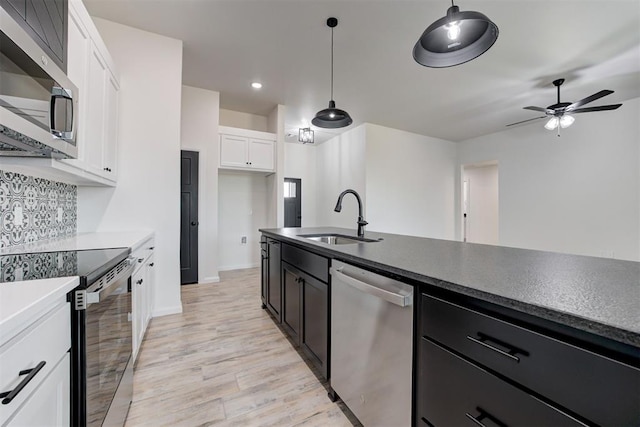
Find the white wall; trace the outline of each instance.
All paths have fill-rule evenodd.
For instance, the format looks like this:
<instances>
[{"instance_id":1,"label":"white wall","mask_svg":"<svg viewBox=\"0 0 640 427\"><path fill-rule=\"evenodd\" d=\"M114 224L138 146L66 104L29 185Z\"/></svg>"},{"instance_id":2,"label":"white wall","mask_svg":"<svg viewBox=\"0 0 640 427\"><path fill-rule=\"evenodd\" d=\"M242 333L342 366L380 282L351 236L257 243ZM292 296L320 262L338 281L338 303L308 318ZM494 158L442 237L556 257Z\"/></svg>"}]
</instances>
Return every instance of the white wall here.
<instances>
[{"instance_id":1,"label":"white wall","mask_svg":"<svg viewBox=\"0 0 640 427\"><path fill-rule=\"evenodd\" d=\"M499 232L501 245L597 256L603 256L640 261L640 120L640 98L625 101L620 109L610 112L580 114L572 127L563 130L560 138L543 128L540 122L465 141L459 147L460 163L464 164L496 159L499 164L499 209L500 223Z\"/></svg>"},{"instance_id":2,"label":"white wall","mask_svg":"<svg viewBox=\"0 0 640 427\"><path fill-rule=\"evenodd\" d=\"M118 146L118 186L114 189L102 189L87 187L78 187L78 231L119 231L149 229L155 230L155 261L157 266L154 316L181 312L179 260L180 182L180 131L182 75L182 42L112 22L94 18L95 23L120 71Z\"/></svg>"},{"instance_id":3,"label":"white wall","mask_svg":"<svg viewBox=\"0 0 640 427\"><path fill-rule=\"evenodd\" d=\"M262 174L247 172L221 172L219 176L218 187L219 219L219 230L218 251L219 255L218 266L220 271L243 268L257 267L260 263L260 234L257 229L267 227L267 178ZM242 236L247 236L246 244L241 243Z\"/></svg>"},{"instance_id":4,"label":"white wall","mask_svg":"<svg viewBox=\"0 0 640 427\"><path fill-rule=\"evenodd\" d=\"M285 158L284 174L285 178L296 178L301 179L302 185L302 200L301 204L302 214L302 227L313 227L319 225L316 218L316 196L317 192L316 181L316 146L309 144L304 145L297 143L284 143Z\"/></svg>"},{"instance_id":5,"label":"white wall","mask_svg":"<svg viewBox=\"0 0 640 427\"><path fill-rule=\"evenodd\" d=\"M463 174L463 181L468 182L467 238L467 242L495 245L499 245L499 208L498 165L475 166L470 166L464 167Z\"/></svg>"},{"instance_id":6,"label":"white wall","mask_svg":"<svg viewBox=\"0 0 640 427\"><path fill-rule=\"evenodd\" d=\"M219 141L218 128L219 106L219 92L186 86L182 86L181 149L199 152L199 212L198 255L198 283L204 283L215 282L219 281L218 269L218 188Z\"/></svg>"},{"instance_id":7,"label":"white wall","mask_svg":"<svg viewBox=\"0 0 640 427\"><path fill-rule=\"evenodd\" d=\"M364 217L368 220L366 206L366 165L366 125L362 124L339 135L316 147L317 168L316 189L316 220L318 225L343 227L357 229L358 205L353 195L347 195L343 201L342 210L339 214L333 211L339 194L346 189L351 188L359 193L365 206Z\"/></svg>"},{"instance_id":8,"label":"white wall","mask_svg":"<svg viewBox=\"0 0 640 427\"><path fill-rule=\"evenodd\" d=\"M457 166L457 144L447 141L371 124L366 124L366 198L368 230L435 238L450 239L455 238L455 174Z\"/></svg>"},{"instance_id":9,"label":"white wall","mask_svg":"<svg viewBox=\"0 0 640 427\"><path fill-rule=\"evenodd\" d=\"M268 132L268 122L267 117L253 114L223 109L219 109L219 124L222 126L226 126L259 131Z\"/></svg>"}]
</instances>

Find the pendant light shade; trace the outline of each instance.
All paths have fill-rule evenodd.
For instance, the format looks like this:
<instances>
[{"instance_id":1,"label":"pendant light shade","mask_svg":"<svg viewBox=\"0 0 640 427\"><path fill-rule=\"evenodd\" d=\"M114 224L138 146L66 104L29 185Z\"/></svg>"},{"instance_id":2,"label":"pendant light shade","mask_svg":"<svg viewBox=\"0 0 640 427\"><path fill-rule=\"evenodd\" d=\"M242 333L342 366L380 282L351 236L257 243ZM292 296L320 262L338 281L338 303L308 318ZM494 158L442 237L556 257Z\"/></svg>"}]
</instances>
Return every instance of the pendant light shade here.
<instances>
[{"instance_id":1,"label":"pendant light shade","mask_svg":"<svg viewBox=\"0 0 640 427\"><path fill-rule=\"evenodd\" d=\"M424 32L415 45L413 51L413 56L416 62L427 67L440 68L458 65L470 61L486 52L497 40L499 31L497 26L482 13L471 11L460 12L458 6L452 5L447 11L447 15L431 24Z\"/></svg>"},{"instance_id":2,"label":"pendant light shade","mask_svg":"<svg viewBox=\"0 0 640 427\"><path fill-rule=\"evenodd\" d=\"M333 99L333 29L337 26L338 22L337 18L332 17L327 20L327 26L331 28L331 98L329 102L329 107L318 112L312 120L312 124L321 128L342 128L350 125L353 121L349 114L345 111L335 107L335 102Z\"/></svg>"}]
</instances>

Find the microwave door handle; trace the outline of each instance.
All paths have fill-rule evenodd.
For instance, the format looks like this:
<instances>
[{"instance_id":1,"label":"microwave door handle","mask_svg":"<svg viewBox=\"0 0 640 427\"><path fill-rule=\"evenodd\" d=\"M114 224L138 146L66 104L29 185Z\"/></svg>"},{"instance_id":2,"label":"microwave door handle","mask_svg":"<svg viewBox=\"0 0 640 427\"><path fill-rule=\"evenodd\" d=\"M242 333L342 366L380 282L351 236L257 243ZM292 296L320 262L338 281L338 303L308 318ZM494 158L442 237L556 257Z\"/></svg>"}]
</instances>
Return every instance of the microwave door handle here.
<instances>
[{"instance_id":1,"label":"microwave door handle","mask_svg":"<svg viewBox=\"0 0 640 427\"><path fill-rule=\"evenodd\" d=\"M50 129L52 134L56 137L63 139L72 137L71 136L73 129L56 129L56 101L59 99L63 99L67 102L72 102L73 98L70 90L54 86L51 91L50 108ZM64 121L67 123L73 123L73 107L70 112L71 116L70 120Z\"/></svg>"}]
</instances>

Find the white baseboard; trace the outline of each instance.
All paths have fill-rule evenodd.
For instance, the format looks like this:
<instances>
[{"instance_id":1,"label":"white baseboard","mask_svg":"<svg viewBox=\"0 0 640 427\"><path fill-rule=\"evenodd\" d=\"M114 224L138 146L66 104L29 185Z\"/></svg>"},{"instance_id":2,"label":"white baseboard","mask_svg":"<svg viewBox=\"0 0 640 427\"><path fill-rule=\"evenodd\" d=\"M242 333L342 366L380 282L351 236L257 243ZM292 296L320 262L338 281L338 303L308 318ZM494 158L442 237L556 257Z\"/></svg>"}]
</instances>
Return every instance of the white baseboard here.
<instances>
[{"instance_id":1,"label":"white baseboard","mask_svg":"<svg viewBox=\"0 0 640 427\"><path fill-rule=\"evenodd\" d=\"M183 309L181 304L177 306L161 308L153 311L152 316L153 317L159 317L173 314L177 314L182 313Z\"/></svg>"},{"instance_id":2,"label":"white baseboard","mask_svg":"<svg viewBox=\"0 0 640 427\"><path fill-rule=\"evenodd\" d=\"M220 277L218 276L210 276L212 277L207 277L202 280L200 280L199 279L198 284L202 284L215 283L220 282Z\"/></svg>"},{"instance_id":3,"label":"white baseboard","mask_svg":"<svg viewBox=\"0 0 640 427\"><path fill-rule=\"evenodd\" d=\"M245 269L259 267L261 263L253 263L251 264L232 265L230 266L219 266L218 269L220 271L225 271L241 269Z\"/></svg>"}]
</instances>

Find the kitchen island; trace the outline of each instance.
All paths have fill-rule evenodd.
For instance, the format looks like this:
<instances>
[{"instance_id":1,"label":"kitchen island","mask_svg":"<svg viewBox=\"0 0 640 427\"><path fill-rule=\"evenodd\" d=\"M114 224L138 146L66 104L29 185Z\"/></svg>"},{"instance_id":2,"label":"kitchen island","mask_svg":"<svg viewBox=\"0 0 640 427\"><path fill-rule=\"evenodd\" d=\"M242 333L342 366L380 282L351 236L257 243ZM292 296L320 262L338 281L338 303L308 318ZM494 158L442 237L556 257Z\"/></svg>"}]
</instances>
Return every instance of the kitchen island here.
<instances>
[{"instance_id":1,"label":"kitchen island","mask_svg":"<svg viewBox=\"0 0 640 427\"><path fill-rule=\"evenodd\" d=\"M267 238L330 260L337 259L416 286L415 298L414 415L414 425L436 425L494 418L503 422L571 424L639 424L640 415L640 263L635 262L370 232L364 235L375 242L333 245L315 241L302 236L322 234L355 235L355 230L323 227L268 229L260 230ZM457 418L451 416L460 402L472 401L484 393L483 399L492 399L505 414L489 414L483 407L492 403L474 404ZM458 384L469 396L448 396L440 382ZM481 386L508 394L509 398L480 390ZM509 407L518 409L519 414L509 414ZM428 390L439 388L437 396Z\"/></svg>"}]
</instances>

